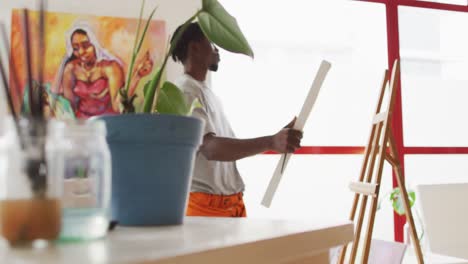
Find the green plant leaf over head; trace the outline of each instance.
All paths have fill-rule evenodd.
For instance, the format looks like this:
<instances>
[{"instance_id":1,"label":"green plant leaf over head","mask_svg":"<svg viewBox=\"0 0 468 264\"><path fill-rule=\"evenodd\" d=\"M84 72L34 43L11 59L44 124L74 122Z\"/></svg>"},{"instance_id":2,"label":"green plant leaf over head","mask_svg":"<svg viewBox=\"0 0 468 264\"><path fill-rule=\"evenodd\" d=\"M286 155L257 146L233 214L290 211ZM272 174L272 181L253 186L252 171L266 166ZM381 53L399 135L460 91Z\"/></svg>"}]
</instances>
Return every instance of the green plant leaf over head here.
<instances>
[{"instance_id":1,"label":"green plant leaf over head","mask_svg":"<svg viewBox=\"0 0 468 264\"><path fill-rule=\"evenodd\" d=\"M197 15L199 25L206 36L209 40L218 46L228 51L247 55L253 58L254 56L253 52L249 44L240 29L235 18L229 14L217 0L203 0L202 8L201 12Z\"/></svg>"},{"instance_id":2,"label":"green plant leaf over head","mask_svg":"<svg viewBox=\"0 0 468 264\"><path fill-rule=\"evenodd\" d=\"M157 99L157 112L165 114L186 115L188 114L190 109L187 105L184 95L180 89L174 84L170 82L165 82L161 88L160 93Z\"/></svg>"}]
</instances>

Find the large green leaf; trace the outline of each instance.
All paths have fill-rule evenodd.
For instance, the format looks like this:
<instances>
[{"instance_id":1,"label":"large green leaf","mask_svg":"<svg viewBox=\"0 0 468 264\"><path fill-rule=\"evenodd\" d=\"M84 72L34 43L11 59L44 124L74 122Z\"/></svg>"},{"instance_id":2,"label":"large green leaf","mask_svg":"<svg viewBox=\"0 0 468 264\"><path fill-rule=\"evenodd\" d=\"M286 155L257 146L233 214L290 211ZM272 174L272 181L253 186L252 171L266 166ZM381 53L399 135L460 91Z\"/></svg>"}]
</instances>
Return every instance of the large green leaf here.
<instances>
[{"instance_id":1,"label":"large green leaf","mask_svg":"<svg viewBox=\"0 0 468 264\"><path fill-rule=\"evenodd\" d=\"M180 89L177 86L170 82L165 82L162 87L160 91L159 95L157 99L157 112L167 114L183 115L187 115L190 109L187 105L184 95Z\"/></svg>"},{"instance_id":2,"label":"large green leaf","mask_svg":"<svg viewBox=\"0 0 468 264\"><path fill-rule=\"evenodd\" d=\"M144 102L143 111L141 112L147 113L151 113L152 109L153 102L155 95L157 86L159 81L160 81L162 72L162 68L159 68L156 72L155 76L152 78L150 82L145 85L144 90Z\"/></svg>"},{"instance_id":3,"label":"large green leaf","mask_svg":"<svg viewBox=\"0 0 468 264\"><path fill-rule=\"evenodd\" d=\"M228 51L236 53L241 53L249 56L253 58L254 56L253 52L249 44L240 29L235 18L229 14L217 0L203 0L203 4L201 12L197 16L200 26L207 38L218 46Z\"/></svg>"}]
</instances>

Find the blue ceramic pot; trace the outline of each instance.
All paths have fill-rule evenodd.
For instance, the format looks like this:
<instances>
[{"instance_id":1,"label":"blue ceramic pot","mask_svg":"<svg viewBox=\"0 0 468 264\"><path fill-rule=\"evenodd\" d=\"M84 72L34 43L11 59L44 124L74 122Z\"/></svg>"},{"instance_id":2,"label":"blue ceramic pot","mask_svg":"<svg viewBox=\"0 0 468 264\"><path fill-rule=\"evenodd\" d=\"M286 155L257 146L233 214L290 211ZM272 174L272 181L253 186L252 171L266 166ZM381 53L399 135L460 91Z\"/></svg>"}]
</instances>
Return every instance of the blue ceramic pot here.
<instances>
[{"instance_id":1,"label":"blue ceramic pot","mask_svg":"<svg viewBox=\"0 0 468 264\"><path fill-rule=\"evenodd\" d=\"M112 154L112 219L118 221L120 225L144 226L153 225L174 225L183 223L196 152L201 142L202 137L203 121L193 117L178 116L159 114L125 114L113 116L103 116L98 118L105 121L107 126L107 140Z\"/></svg>"}]
</instances>

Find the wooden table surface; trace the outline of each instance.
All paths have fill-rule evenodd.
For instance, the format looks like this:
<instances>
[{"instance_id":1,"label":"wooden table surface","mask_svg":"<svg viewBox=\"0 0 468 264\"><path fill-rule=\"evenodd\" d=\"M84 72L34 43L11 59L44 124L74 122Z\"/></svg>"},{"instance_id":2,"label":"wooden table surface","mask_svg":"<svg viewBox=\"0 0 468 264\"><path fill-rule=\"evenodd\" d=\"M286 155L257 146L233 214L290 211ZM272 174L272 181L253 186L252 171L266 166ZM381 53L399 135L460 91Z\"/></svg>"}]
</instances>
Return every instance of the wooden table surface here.
<instances>
[{"instance_id":1,"label":"wooden table surface","mask_svg":"<svg viewBox=\"0 0 468 264\"><path fill-rule=\"evenodd\" d=\"M9 248L5 242L0 247L0 263L17 264L48 263L84 263L88 264L103 263L254 263L310 263L311 258L318 261L314 263L325 262L330 248L349 243L353 238L353 225L350 221L322 222L318 220L302 221L257 219L186 217L184 224L179 226L143 227L118 227L103 239L88 242L74 243L56 243L44 248L23 247L19 248Z\"/></svg>"}]
</instances>

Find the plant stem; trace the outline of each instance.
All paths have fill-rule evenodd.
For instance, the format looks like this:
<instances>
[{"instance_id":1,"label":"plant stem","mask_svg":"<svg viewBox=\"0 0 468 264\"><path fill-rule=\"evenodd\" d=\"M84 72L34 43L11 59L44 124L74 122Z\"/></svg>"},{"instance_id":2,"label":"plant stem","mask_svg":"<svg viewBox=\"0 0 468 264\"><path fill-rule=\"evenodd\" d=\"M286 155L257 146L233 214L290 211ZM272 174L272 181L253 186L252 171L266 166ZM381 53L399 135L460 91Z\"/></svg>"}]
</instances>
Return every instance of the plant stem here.
<instances>
[{"instance_id":1,"label":"plant stem","mask_svg":"<svg viewBox=\"0 0 468 264\"><path fill-rule=\"evenodd\" d=\"M425 233L424 229L424 225L423 224L420 216L416 208L415 207L414 211L416 215L416 217L418 220L419 224L421 228L421 233L418 238L421 241L423 238Z\"/></svg>"},{"instance_id":2,"label":"plant stem","mask_svg":"<svg viewBox=\"0 0 468 264\"><path fill-rule=\"evenodd\" d=\"M36 93L36 98L38 102L38 112L37 116L42 122L45 119L43 93L44 95L44 86L43 82L44 78L44 69L46 64L46 60L47 56L45 56L46 48L46 40L45 36L46 26L45 22L46 16L45 11L46 7L45 0L41 0L39 4L39 51L37 55L38 59L37 71L38 73L38 85ZM31 88L31 92L33 91Z\"/></svg>"},{"instance_id":3,"label":"plant stem","mask_svg":"<svg viewBox=\"0 0 468 264\"><path fill-rule=\"evenodd\" d=\"M160 69L161 72L155 77L158 78L155 83L155 90L152 95L147 95L153 100L145 100L144 111L145 112L152 112L156 107L157 102L157 98L159 94L160 86L159 88L160 81L164 72L167 61L169 57L170 56L177 45L178 42L182 35L188 27L193 20L202 12L202 10L198 10L195 14L186 21L178 32L174 35L174 39L172 40L170 44L170 48L164 59L163 63Z\"/></svg>"},{"instance_id":4,"label":"plant stem","mask_svg":"<svg viewBox=\"0 0 468 264\"><path fill-rule=\"evenodd\" d=\"M135 38L134 45L132 53L131 63L130 63L128 72L127 76L127 80L125 83L125 92L128 97L128 91L129 89L131 76L133 71L134 65L137 55L136 48L137 48L139 33L140 35L140 30L143 12L145 4L145 0L143 0L142 3L142 5L140 11L139 19L137 27L137 30Z\"/></svg>"}]
</instances>

